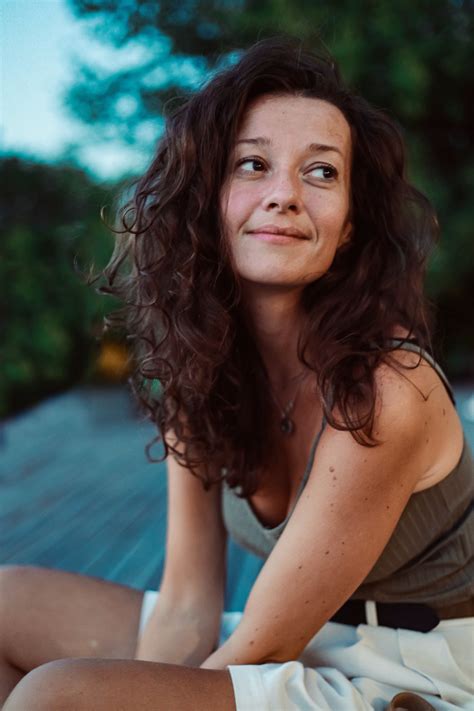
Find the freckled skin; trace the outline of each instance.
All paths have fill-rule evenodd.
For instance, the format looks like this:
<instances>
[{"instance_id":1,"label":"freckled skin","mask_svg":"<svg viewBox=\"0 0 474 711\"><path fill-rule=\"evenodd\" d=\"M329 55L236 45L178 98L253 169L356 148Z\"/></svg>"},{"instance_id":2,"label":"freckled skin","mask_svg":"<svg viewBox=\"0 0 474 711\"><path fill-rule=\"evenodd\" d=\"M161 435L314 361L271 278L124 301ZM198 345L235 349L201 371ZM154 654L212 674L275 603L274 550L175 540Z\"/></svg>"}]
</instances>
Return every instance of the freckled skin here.
<instances>
[{"instance_id":1,"label":"freckled skin","mask_svg":"<svg viewBox=\"0 0 474 711\"><path fill-rule=\"evenodd\" d=\"M330 472L334 472L335 471L334 467L330 466L332 467L329 467L329 470Z\"/></svg>"},{"instance_id":2,"label":"freckled skin","mask_svg":"<svg viewBox=\"0 0 474 711\"><path fill-rule=\"evenodd\" d=\"M349 240L352 229L349 219L350 194L351 134L349 125L341 111L326 101L306 97L272 96L261 96L250 105L238 134L238 141L263 137L269 141L264 145L237 144L231 171L222 189L221 206L234 263L246 287L253 289L268 285L300 289L324 275L330 268L338 248ZM256 239L251 233L255 228L269 223L296 227L308 238L283 246ZM306 147L315 141L322 144L337 146L340 152L308 152ZM283 215L275 207L289 196L294 207L290 214Z\"/></svg>"}]
</instances>

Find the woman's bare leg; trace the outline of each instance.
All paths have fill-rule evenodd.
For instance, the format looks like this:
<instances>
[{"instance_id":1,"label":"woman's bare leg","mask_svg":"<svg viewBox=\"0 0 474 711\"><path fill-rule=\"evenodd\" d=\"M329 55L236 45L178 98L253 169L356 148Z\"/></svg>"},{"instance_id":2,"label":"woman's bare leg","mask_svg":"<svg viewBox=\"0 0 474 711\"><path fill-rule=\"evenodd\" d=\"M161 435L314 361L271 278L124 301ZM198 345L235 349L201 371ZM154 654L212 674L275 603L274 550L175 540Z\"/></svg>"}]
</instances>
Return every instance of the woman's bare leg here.
<instances>
[{"instance_id":1,"label":"woman's bare leg","mask_svg":"<svg viewBox=\"0 0 474 711\"><path fill-rule=\"evenodd\" d=\"M232 682L229 672L139 661L66 659L51 663L36 669L25 677L15 689L5 704L4 711L92 711L136 711L229 711L236 711Z\"/></svg>"},{"instance_id":2,"label":"woman's bare leg","mask_svg":"<svg viewBox=\"0 0 474 711\"><path fill-rule=\"evenodd\" d=\"M87 657L133 659L135 648L143 593L137 590L98 579L61 571L37 568L29 566L8 566L0 568L0 707L14 687L27 672L50 661L70 657Z\"/></svg>"}]
</instances>

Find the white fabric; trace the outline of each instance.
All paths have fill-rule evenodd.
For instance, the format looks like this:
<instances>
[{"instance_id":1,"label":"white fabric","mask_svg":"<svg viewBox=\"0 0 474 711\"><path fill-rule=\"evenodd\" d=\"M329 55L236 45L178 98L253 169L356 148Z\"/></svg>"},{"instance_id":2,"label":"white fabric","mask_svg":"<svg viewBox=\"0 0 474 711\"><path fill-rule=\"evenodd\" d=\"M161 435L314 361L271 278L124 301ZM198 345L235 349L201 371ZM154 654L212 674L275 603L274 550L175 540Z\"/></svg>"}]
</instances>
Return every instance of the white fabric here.
<instances>
[{"instance_id":1,"label":"white fabric","mask_svg":"<svg viewBox=\"0 0 474 711\"><path fill-rule=\"evenodd\" d=\"M375 601L371 600L367 600L365 603L365 611L367 623L368 625L377 626L378 622L377 610Z\"/></svg>"},{"instance_id":2,"label":"white fabric","mask_svg":"<svg viewBox=\"0 0 474 711\"><path fill-rule=\"evenodd\" d=\"M441 621L436 628L427 633L369 625L352 626L329 622L314 636L297 661L256 665L227 666L232 678L237 711L383 711L394 696L401 691L412 691L419 694L432 704L437 711L474 710L474 617ZM239 612L223 612L219 646L232 634L243 614ZM156 601L157 593L149 590L144 597L140 626L141 630Z\"/></svg>"}]
</instances>

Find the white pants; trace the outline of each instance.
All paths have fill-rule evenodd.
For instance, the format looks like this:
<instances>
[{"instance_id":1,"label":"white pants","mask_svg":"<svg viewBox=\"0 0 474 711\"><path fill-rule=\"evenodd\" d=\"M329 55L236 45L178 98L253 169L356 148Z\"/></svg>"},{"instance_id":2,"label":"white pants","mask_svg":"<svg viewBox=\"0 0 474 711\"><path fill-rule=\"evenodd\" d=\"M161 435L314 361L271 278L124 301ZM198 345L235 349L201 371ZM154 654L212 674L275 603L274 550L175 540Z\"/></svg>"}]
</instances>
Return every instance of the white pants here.
<instances>
[{"instance_id":1,"label":"white pants","mask_svg":"<svg viewBox=\"0 0 474 711\"><path fill-rule=\"evenodd\" d=\"M422 696L439 711L474 710L474 617L442 621L428 633L362 624L356 627L329 622L313 637L297 661L251 665L228 666L233 685L237 711L383 711L394 696L401 691L412 691ZM219 647L231 635L242 617L242 612L224 612L221 621ZM144 597L140 625L142 629L156 601L157 592L147 591Z\"/></svg>"}]
</instances>

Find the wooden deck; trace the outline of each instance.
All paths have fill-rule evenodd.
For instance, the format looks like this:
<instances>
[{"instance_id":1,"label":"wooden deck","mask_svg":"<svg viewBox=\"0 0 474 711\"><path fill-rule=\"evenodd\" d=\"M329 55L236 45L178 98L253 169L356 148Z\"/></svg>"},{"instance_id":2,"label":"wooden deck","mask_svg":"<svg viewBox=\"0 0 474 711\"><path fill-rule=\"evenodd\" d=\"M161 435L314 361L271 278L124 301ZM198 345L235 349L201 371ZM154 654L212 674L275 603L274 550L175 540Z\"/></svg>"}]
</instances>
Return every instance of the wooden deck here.
<instances>
[{"instance_id":1,"label":"wooden deck","mask_svg":"<svg viewBox=\"0 0 474 711\"><path fill-rule=\"evenodd\" d=\"M38 564L101 577L141 589L158 588L162 574L166 520L166 481L164 464L149 464L145 458L144 446L153 436L153 428L138 418L124 388L98 389L84 388L71 391L46 401L19 416L4 423L0 432L0 562ZM226 610L241 610L262 562L229 541L228 552ZM458 405L462 415L471 389L457 388ZM474 422L465 422L466 434L474 446Z\"/></svg>"},{"instance_id":2,"label":"wooden deck","mask_svg":"<svg viewBox=\"0 0 474 711\"><path fill-rule=\"evenodd\" d=\"M152 426L138 419L126 390L117 388L100 390L87 388L74 390L49 400L3 424L0 434L0 562L37 564L101 577L142 589L156 589L160 583L163 565L166 524L166 480L164 464L150 464L145 457L144 448L154 435ZM249 590L262 564L261 560L248 554L230 541L228 548L228 561L226 610L242 610Z\"/></svg>"}]
</instances>

